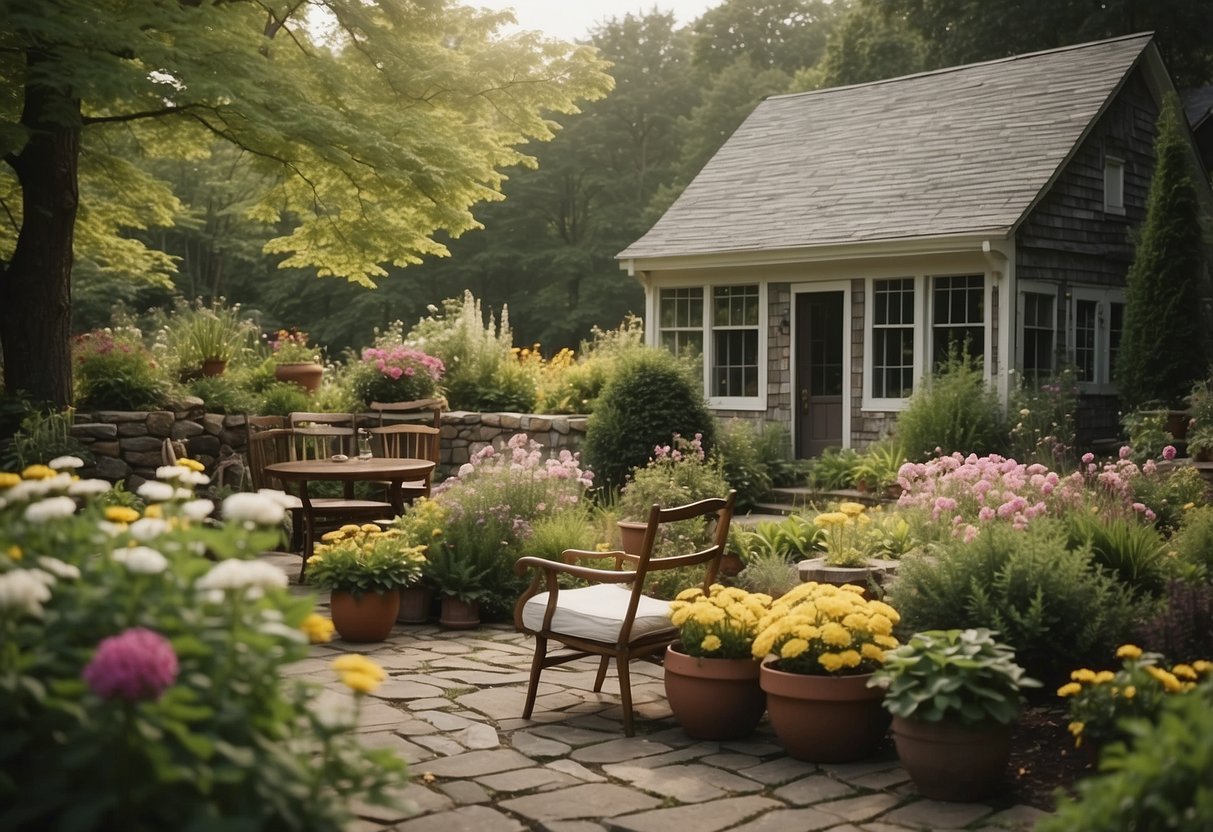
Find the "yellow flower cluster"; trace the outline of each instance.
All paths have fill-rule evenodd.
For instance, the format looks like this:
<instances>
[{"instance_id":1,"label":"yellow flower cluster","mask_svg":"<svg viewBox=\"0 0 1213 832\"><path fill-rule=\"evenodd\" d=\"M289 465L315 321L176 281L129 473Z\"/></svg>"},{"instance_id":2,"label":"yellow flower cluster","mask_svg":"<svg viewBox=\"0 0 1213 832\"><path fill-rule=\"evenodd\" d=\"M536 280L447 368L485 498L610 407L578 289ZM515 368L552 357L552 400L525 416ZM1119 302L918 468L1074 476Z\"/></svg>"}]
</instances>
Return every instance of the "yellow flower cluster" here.
<instances>
[{"instance_id":1,"label":"yellow flower cluster","mask_svg":"<svg viewBox=\"0 0 1213 832\"><path fill-rule=\"evenodd\" d=\"M769 611L758 624L758 633L752 645L752 655L759 660L774 655L778 669L788 672L810 674L836 673L844 675L870 672L883 663L885 650L897 647L899 642L891 633L901 616L885 602L864 599L861 587L837 586L808 582L795 588L774 602Z\"/></svg>"},{"instance_id":2,"label":"yellow flower cluster","mask_svg":"<svg viewBox=\"0 0 1213 832\"><path fill-rule=\"evenodd\" d=\"M331 640L334 630L333 622L329 619L316 613L311 613L301 623L300 628L312 644L326 643Z\"/></svg>"},{"instance_id":3,"label":"yellow flower cluster","mask_svg":"<svg viewBox=\"0 0 1213 832\"><path fill-rule=\"evenodd\" d=\"M0 472L0 489L8 489L20 483L22 479L20 475L12 472Z\"/></svg>"},{"instance_id":4,"label":"yellow flower cluster","mask_svg":"<svg viewBox=\"0 0 1213 832\"><path fill-rule=\"evenodd\" d=\"M420 498L411 505L406 513L396 521L395 529L400 530L409 542L425 551L428 545L436 541L444 535L444 530L447 524L447 513L441 504L431 499Z\"/></svg>"},{"instance_id":5,"label":"yellow flower cluster","mask_svg":"<svg viewBox=\"0 0 1213 832\"><path fill-rule=\"evenodd\" d=\"M382 667L376 663L359 654L346 654L333 661L332 666L338 672L343 683L359 694L371 693L386 678L386 674Z\"/></svg>"},{"instance_id":6,"label":"yellow flower cluster","mask_svg":"<svg viewBox=\"0 0 1213 832\"><path fill-rule=\"evenodd\" d=\"M176 460L177 465L196 472L205 472L205 466L200 461L189 458L183 457Z\"/></svg>"},{"instance_id":7,"label":"yellow flower cluster","mask_svg":"<svg viewBox=\"0 0 1213 832\"><path fill-rule=\"evenodd\" d=\"M1072 720L1068 728L1080 746L1085 738L1101 743L1123 738L1118 725L1119 721L1128 716L1151 717L1157 713L1163 699L1170 695L1185 693L1193 689L1201 678L1213 674L1213 662L1205 660L1175 664L1168 669L1162 665L1162 655L1145 652L1137 645L1125 644L1118 648L1115 655L1123 662L1119 671L1080 668L1071 672L1069 681L1057 689L1057 696L1070 700L1069 711Z\"/></svg>"},{"instance_id":8,"label":"yellow flower cluster","mask_svg":"<svg viewBox=\"0 0 1213 832\"><path fill-rule=\"evenodd\" d=\"M747 592L739 588L713 584L706 595L699 587L683 590L670 604L669 614L672 623L679 628L682 651L693 656L721 658L743 658L751 655L751 647L759 622L769 611L772 599L767 594Z\"/></svg>"},{"instance_id":9,"label":"yellow flower cluster","mask_svg":"<svg viewBox=\"0 0 1213 832\"><path fill-rule=\"evenodd\" d=\"M814 524L825 532L823 543L825 550L827 563L834 566L861 566L867 561L869 553L865 538L867 527L872 521L863 504L845 501L838 505L837 510L816 515L813 520Z\"/></svg>"},{"instance_id":10,"label":"yellow flower cluster","mask_svg":"<svg viewBox=\"0 0 1213 832\"><path fill-rule=\"evenodd\" d=\"M139 512L127 506L109 506L104 509L104 516L106 520L114 523L125 524L129 524L134 522L140 518Z\"/></svg>"}]
</instances>

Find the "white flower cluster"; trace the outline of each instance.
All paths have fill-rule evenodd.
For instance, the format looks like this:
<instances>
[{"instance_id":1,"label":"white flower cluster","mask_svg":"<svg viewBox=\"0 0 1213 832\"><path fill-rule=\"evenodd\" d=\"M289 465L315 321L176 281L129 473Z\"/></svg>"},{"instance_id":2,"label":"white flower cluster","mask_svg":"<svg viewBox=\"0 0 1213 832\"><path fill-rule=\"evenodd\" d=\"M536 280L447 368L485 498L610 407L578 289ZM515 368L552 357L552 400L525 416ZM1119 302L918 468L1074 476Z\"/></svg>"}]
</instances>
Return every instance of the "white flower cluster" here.
<instances>
[{"instance_id":1,"label":"white flower cluster","mask_svg":"<svg viewBox=\"0 0 1213 832\"><path fill-rule=\"evenodd\" d=\"M231 559L220 562L194 584L198 590L216 590L225 591L246 589L256 589L260 590L286 587L288 582L286 575L282 570L264 561Z\"/></svg>"},{"instance_id":2,"label":"white flower cluster","mask_svg":"<svg viewBox=\"0 0 1213 832\"><path fill-rule=\"evenodd\" d=\"M259 493L236 493L226 498L223 503L223 515L225 519L238 522L249 522L260 525L274 525L282 522L285 516L285 508L281 501L267 494Z\"/></svg>"},{"instance_id":3,"label":"white flower cluster","mask_svg":"<svg viewBox=\"0 0 1213 832\"><path fill-rule=\"evenodd\" d=\"M124 565L129 572L137 574L160 574L168 567L168 560L161 552L146 546L130 546L125 548L117 549L112 553L113 560Z\"/></svg>"},{"instance_id":4,"label":"white flower cluster","mask_svg":"<svg viewBox=\"0 0 1213 832\"><path fill-rule=\"evenodd\" d=\"M42 604L51 598L50 585L54 584L54 578L50 573L37 569L17 569L0 574L0 613L12 611L18 614L25 613L41 618L43 611Z\"/></svg>"}]
</instances>

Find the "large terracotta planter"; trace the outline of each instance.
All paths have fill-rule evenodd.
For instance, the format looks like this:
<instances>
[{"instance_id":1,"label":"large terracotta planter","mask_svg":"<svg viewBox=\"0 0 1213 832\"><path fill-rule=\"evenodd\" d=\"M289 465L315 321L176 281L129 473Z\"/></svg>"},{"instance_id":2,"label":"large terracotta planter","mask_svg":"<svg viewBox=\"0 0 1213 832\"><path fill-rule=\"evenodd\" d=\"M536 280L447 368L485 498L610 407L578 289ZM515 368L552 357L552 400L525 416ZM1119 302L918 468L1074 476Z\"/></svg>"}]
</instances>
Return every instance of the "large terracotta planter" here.
<instances>
[{"instance_id":1,"label":"large terracotta planter","mask_svg":"<svg viewBox=\"0 0 1213 832\"><path fill-rule=\"evenodd\" d=\"M396 619L398 623L417 624L425 623L428 619L430 612L432 600L432 594L430 588L425 586L416 586L399 589L400 601L399 611Z\"/></svg>"},{"instance_id":2,"label":"large terracotta planter","mask_svg":"<svg viewBox=\"0 0 1213 832\"><path fill-rule=\"evenodd\" d=\"M323 376L324 369L321 364L314 362L301 362L297 363L280 363L275 366L275 378L281 381L292 382L302 387L307 391L313 393L318 390Z\"/></svg>"},{"instance_id":3,"label":"large terracotta planter","mask_svg":"<svg viewBox=\"0 0 1213 832\"><path fill-rule=\"evenodd\" d=\"M441 601L439 625L446 629L474 629L480 627L479 604L475 601L468 602L449 596L444 596Z\"/></svg>"},{"instance_id":4,"label":"large terracotta planter","mask_svg":"<svg viewBox=\"0 0 1213 832\"><path fill-rule=\"evenodd\" d=\"M374 642L386 639L395 623L400 601L399 592L394 590L386 593L365 593L356 598L352 593L333 590L330 599L330 612L335 629L342 639L352 642Z\"/></svg>"},{"instance_id":5,"label":"large terracotta planter","mask_svg":"<svg viewBox=\"0 0 1213 832\"><path fill-rule=\"evenodd\" d=\"M698 658L679 652L677 643L668 648L663 661L666 695L675 719L689 737L704 740L728 740L741 738L753 733L766 708L766 697L759 684L759 663L752 659Z\"/></svg>"},{"instance_id":6,"label":"large terracotta planter","mask_svg":"<svg viewBox=\"0 0 1213 832\"><path fill-rule=\"evenodd\" d=\"M642 549L647 528L647 523L643 522L621 520L616 522L620 532L621 546L622 550L630 554L639 555Z\"/></svg>"},{"instance_id":7,"label":"large terracotta planter","mask_svg":"<svg viewBox=\"0 0 1213 832\"><path fill-rule=\"evenodd\" d=\"M884 689L866 687L871 674L844 676L823 676L787 673L772 667L774 659L767 659L761 666L760 683L767 696L767 707L772 727L790 756L810 762L848 762L869 756L874 752L886 733L891 716L882 707Z\"/></svg>"},{"instance_id":8,"label":"large terracotta planter","mask_svg":"<svg viewBox=\"0 0 1213 832\"><path fill-rule=\"evenodd\" d=\"M998 791L1004 776L1010 754L1012 726L993 723L975 726L967 726L946 721L934 722L893 717L892 731L901 763L921 794L932 799L960 802L971 802L985 799Z\"/></svg>"}]
</instances>

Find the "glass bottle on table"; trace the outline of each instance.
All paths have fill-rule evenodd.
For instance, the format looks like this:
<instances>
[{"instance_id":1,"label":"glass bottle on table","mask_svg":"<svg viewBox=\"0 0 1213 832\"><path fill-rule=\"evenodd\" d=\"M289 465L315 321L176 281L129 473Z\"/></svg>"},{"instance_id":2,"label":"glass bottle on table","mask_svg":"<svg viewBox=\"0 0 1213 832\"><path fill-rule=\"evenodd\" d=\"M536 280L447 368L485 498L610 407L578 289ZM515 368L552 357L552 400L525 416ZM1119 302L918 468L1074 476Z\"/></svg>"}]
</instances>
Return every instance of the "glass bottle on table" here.
<instances>
[{"instance_id":1,"label":"glass bottle on table","mask_svg":"<svg viewBox=\"0 0 1213 832\"><path fill-rule=\"evenodd\" d=\"M371 436L367 429L363 428L358 430L357 436L358 456L358 460L368 460L372 458Z\"/></svg>"}]
</instances>

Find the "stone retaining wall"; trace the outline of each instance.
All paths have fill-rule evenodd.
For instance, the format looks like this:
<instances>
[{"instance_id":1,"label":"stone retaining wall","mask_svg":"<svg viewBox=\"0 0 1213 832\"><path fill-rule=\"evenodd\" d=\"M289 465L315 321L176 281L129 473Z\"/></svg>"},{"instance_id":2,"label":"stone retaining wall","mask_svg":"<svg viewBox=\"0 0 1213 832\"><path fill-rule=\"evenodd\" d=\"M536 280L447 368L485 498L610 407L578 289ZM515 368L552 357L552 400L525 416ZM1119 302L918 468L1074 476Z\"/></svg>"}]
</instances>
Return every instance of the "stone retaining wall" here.
<instances>
[{"instance_id":1,"label":"stone retaining wall","mask_svg":"<svg viewBox=\"0 0 1213 832\"><path fill-rule=\"evenodd\" d=\"M247 416L207 413L201 399L188 399L159 411L103 411L77 414L71 434L85 444L95 457L95 463L80 473L114 482L121 480L132 490L151 477L163 462L163 445L165 438L183 442L189 456L202 462L212 477L221 460L233 454L244 455L247 442ZM485 446L503 447L511 436L524 431L547 451L579 451L585 434L587 416L457 412L443 413L441 428L441 458L439 478L458 468ZM238 464L224 469L224 482L233 486L240 481L243 466Z\"/></svg>"}]
</instances>

